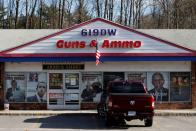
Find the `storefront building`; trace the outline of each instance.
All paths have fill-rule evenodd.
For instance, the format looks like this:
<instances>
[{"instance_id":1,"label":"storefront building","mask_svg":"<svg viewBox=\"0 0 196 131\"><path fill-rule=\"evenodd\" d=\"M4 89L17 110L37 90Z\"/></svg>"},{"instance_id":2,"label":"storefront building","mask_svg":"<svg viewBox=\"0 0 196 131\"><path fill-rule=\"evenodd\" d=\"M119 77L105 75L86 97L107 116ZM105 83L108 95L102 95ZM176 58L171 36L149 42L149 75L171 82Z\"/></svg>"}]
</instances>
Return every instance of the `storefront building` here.
<instances>
[{"instance_id":1,"label":"storefront building","mask_svg":"<svg viewBox=\"0 0 196 131\"><path fill-rule=\"evenodd\" d=\"M100 18L96 18L50 35L0 52L0 103L2 109L5 102L10 102L10 109L31 109L35 110L46 109L95 109L98 102L100 101L101 95L106 89L108 82L118 80L139 81L143 82L149 92L156 98L156 109L175 109L196 108L196 51L167 41L123 26Z\"/></svg>"}]
</instances>

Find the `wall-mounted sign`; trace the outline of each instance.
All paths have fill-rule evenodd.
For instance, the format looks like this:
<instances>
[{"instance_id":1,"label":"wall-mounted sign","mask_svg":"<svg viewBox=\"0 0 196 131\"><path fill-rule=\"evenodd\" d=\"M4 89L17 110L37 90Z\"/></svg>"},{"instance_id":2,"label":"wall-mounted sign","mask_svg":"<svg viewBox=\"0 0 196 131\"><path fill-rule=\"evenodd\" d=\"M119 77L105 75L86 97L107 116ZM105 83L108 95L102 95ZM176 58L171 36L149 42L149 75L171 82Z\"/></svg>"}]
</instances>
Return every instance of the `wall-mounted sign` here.
<instances>
[{"instance_id":1,"label":"wall-mounted sign","mask_svg":"<svg viewBox=\"0 0 196 131\"><path fill-rule=\"evenodd\" d=\"M43 66L43 70L84 70L84 64L53 64L55 65L51 64L44 64Z\"/></svg>"},{"instance_id":2,"label":"wall-mounted sign","mask_svg":"<svg viewBox=\"0 0 196 131\"><path fill-rule=\"evenodd\" d=\"M116 29L82 29L81 31L81 35L84 36L104 36L108 35L111 36L115 36L116 34Z\"/></svg>"},{"instance_id":3,"label":"wall-mounted sign","mask_svg":"<svg viewBox=\"0 0 196 131\"><path fill-rule=\"evenodd\" d=\"M101 43L101 48L140 48L141 46L141 41L137 41L127 40L124 41L122 40L116 41L118 40L112 41L108 40L104 40L102 44ZM58 40L56 44L56 48L65 48L63 49L70 48L85 48L87 46L86 42L84 41L70 41ZM92 40L88 45L88 46L92 47L96 47L97 43L97 41L96 40Z\"/></svg>"},{"instance_id":4,"label":"wall-mounted sign","mask_svg":"<svg viewBox=\"0 0 196 131\"><path fill-rule=\"evenodd\" d=\"M98 41L96 40L91 40L90 43L88 43L85 41L74 40L70 41L62 40L58 40L56 43L56 48L62 49L79 48L93 47L97 47L98 44L101 48L140 48L141 46L141 41L125 40L110 40L104 39L102 43L98 43ZM82 29L81 31L81 35L84 36L115 36L117 31L116 29Z\"/></svg>"}]
</instances>

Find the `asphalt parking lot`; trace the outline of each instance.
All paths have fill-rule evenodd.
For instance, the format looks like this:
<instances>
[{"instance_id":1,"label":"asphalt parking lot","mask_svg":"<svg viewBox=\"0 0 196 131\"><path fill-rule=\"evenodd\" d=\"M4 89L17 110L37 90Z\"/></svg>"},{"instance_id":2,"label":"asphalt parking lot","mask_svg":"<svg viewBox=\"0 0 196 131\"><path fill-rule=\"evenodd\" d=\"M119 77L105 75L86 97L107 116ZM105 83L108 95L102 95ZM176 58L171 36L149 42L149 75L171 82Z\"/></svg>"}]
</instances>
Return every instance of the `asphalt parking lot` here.
<instances>
[{"instance_id":1,"label":"asphalt parking lot","mask_svg":"<svg viewBox=\"0 0 196 131\"><path fill-rule=\"evenodd\" d=\"M196 130L195 121L196 121L196 117L194 116L189 117L187 116L167 116L169 117L163 116L155 116L154 118L154 122L152 127L144 127L144 122L139 120L136 120L128 122L123 126L114 126L109 128L105 127L104 120L100 119L95 115L84 116L80 115L65 115L43 116L22 116L18 115L20 116L0 116L0 131L49 131L74 130L106 130L120 130L141 131L169 131L167 130L176 131L181 131Z\"/></svg>"}]
</instances>

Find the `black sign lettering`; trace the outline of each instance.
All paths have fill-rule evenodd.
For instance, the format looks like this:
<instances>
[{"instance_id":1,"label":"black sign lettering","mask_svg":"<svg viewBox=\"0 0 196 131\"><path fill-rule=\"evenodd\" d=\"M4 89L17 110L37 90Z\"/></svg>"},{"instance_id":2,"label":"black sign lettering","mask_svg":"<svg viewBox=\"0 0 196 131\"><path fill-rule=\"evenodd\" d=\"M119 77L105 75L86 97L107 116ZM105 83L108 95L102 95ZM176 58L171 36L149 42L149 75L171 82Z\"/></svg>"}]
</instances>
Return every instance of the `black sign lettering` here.
<instances>
[{"instance_id":1,"label":"black sign lettering","mask_svg":"<svg viewBox=\"0 0 196 131\"><path fill-rule=\"evenodd\" d=\"M53 65L45 64L43 66L43 70L84 70L84 64L61 64L55 65L57 64Z\"/></svg>"}]
</instances>

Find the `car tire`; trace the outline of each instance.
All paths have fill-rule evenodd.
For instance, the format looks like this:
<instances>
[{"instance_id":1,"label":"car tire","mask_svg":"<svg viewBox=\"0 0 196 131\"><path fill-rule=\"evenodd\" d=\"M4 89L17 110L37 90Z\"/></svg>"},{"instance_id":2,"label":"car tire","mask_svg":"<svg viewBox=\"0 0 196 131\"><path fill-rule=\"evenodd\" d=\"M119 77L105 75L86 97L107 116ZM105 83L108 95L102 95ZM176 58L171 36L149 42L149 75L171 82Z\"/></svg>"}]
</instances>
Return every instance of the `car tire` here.
<instances>
[{"instance_id":1,"label":"car tire","mask_svg":"<svg viewBox=\"0 0 196 131\"><path fill-rule=\"evenodd\" d=\"M151 127L153 123L153 118L152 117L150 118L145 118L144 121L145 127Z\"/></svg>"},{"instance_id":2,"label":"car tire","mask_svg":"<svg viewBox=\"0 0 196 131\"><path fill-rule=\"evenodd\" d=\"M105 111L103 107L99 105L98 107L97 105L97 109L98 117L103 118L105 118L106 114L105 116Z\"/></svg>"},{"instance_id":3,"label":"car tire","mask_svg":"<svg viewBox=\"0 0 196 131\"><path fill-rule=\"evenodd\" d=\"M108 114L106 116L106 121L105 125L108 127L111 127L112 126L114 121L112 116Z\"/></svg>"}]
</instances>

